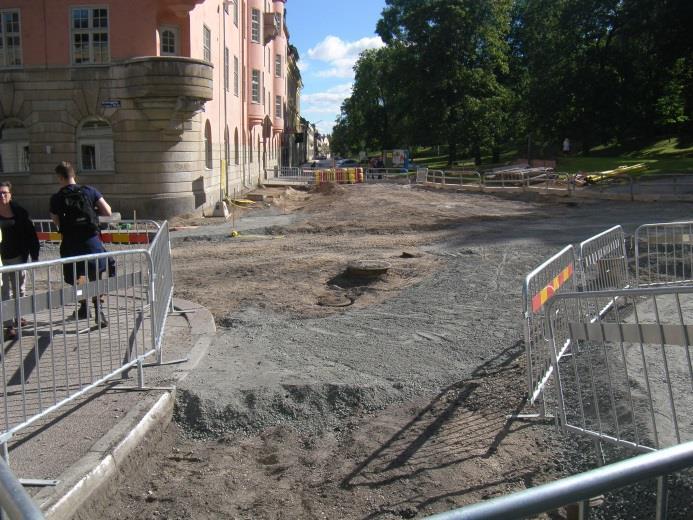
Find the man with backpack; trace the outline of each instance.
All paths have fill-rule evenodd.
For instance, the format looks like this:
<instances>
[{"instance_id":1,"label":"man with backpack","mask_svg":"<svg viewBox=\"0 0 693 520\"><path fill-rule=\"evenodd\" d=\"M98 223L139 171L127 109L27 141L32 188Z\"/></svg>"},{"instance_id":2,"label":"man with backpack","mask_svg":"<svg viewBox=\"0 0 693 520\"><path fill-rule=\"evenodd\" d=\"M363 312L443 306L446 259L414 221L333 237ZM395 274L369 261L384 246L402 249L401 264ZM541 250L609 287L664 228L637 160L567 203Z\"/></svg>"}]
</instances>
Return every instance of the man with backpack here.
<instances>
[{"instance_id":1,"label":"man with backpack","mask_svg":"<svg viewBox=\"0 0 693 520\"><path fill-rule=\"evenodd\" d=\"M61 189L50 197L50 215L62 236L60 254L61 258L106 252L100 236L98 216L111 216L111 208L98 190L90 186L77 184L76 173L71 163L63 161L55 169ZM85 277L90 281L96 281L107 268L107 258L63 264L63 275L65 282L72 285L85 283ZM101 327L108 327L108 321L103 310L101 296L93 296L96 324ZM75 320L88 320L90 315L86 300L81 300L79 308L73 315Z\"/></svg>"}]
</instances>

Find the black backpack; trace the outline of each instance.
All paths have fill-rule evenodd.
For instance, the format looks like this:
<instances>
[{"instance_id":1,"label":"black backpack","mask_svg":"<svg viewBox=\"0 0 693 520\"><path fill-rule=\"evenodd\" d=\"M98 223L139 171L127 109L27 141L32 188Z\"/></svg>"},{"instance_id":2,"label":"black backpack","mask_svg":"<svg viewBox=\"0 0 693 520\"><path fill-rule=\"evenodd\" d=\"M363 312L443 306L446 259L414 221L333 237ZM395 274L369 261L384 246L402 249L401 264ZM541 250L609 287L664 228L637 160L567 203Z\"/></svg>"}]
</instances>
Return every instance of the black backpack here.
<instances>
[{"instance_id":1,"label":"black backpack","mask_svg":"<svg viewBox=\"0 0 693 520\"><path fill-rule=\"evenodd\" d=\"M60 216L60 231L63 232L93 234L99 230L99 223L98 216L92 204L84 192L84 188L80 186L74 189L64 188L61 192L63 202Z\"/></svg>"}]
</instances>

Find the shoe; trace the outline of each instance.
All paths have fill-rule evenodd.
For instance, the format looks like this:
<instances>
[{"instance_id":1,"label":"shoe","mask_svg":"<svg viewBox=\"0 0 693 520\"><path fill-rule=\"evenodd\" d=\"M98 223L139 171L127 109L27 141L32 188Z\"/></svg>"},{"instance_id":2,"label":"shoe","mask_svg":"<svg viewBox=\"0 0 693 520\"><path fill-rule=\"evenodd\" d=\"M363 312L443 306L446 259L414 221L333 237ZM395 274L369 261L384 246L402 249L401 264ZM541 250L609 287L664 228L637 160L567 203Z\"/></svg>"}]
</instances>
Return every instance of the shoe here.
<instances>
[{"instance_id":1,"label":"shoe","mask_svg":"<svg viewBox=\"0 0 693 520\"><path fill-rule=\"evenodd\" d=\"M86 304L86 302L81 302L79 308L68 318L71 320L85 320L90 317L90 313L89 309Z\"/></svg>"},{"instance_id":2,"label":"shoe","mask_svg":"<svg viewBox=\"0 0 693 520\"><path fill-rule=\"evenodd\" d=\"M104 312L100 310L96 313L95 319L95 323L102 328L108 327L109 323Z\"/></svg>"}]
</instances>

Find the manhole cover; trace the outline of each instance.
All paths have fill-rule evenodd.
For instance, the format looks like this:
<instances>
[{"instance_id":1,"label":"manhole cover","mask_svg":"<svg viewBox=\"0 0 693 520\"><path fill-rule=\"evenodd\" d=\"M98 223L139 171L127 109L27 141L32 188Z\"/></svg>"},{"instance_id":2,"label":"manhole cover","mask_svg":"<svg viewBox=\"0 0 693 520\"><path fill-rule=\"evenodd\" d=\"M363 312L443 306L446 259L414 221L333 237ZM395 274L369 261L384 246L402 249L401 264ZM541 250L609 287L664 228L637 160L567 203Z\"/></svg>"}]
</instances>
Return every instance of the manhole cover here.
<instances>
[{"instance_id":1,"label":"manhole cover","mask_svg":"<svg viewBox=\"0 0 693 520\"><path fill-rule=\"evenodd\" d=\"M391 266L388 262L379 260L358 260L350 263L347 267L346 274L353 276L366 277L377 276L386 273Z\"/></svg>"}]
</instances>

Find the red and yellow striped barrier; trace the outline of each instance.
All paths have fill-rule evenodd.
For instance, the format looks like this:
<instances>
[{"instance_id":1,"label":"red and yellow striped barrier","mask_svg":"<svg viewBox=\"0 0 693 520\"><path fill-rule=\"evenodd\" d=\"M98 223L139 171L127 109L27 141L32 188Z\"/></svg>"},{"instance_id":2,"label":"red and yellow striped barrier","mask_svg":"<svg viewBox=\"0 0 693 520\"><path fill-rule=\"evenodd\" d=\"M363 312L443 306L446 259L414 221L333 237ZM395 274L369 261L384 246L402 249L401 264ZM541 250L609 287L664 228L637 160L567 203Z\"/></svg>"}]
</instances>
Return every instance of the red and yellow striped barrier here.
<instances>
[{"instance_id":1,"label":"red and yellow striped barrier","mask_svg":"<svg viewBox=\"0 0 693 520\"><path fill-rule=\"evenodd\" d=\"M347 184L362 183L364 179L362 168L338 168L336 169L317 170L314 172L316 184L329 183Z\"/></svg>"},{"instance_id":2,"label":"red and yellow striped barrier","mask_svg":"<svg viewBox=\"0 0 693 520\"><path fill-rule=\"evenodd\" d=\"M536 313L540 310L543 305L547 302L574 273L574 265L571 263L556 276L553 279L549 284L532 297L532 311Z\"/></svg>"},{"instance_id":3,"label":"red and yellow striped barrier","mask_svg":"<svg viewBox=\"0 0 693 520\"><path fill-rule=\"evenodd\" d=\"M101 236L102 242L109 244L148 244L150 241L148 232L129 231L102 231ZM37 234L39 241L45 242L50 241L54 242L61 241L62 235L56 231L38 231Z\"/></svg>"}]
</instances>

